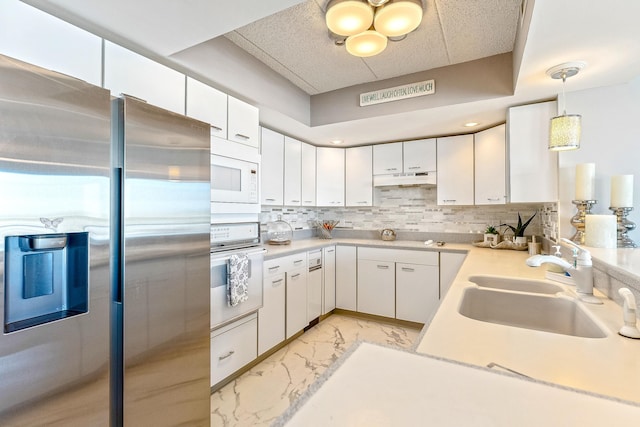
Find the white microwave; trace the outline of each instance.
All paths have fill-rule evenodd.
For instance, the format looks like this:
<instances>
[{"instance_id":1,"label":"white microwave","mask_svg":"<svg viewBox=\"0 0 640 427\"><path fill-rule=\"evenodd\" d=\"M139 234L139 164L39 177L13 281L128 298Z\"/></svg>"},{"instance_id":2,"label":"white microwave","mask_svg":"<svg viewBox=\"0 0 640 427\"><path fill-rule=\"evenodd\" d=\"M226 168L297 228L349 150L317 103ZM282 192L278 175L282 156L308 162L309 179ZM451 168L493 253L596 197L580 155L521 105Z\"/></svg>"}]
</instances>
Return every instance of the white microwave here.
<instances>
[{"instance_id":1,"label":"white microwave","mask_svg":"<svg viewBox=\"0 0 640 427\"><path fill-rule=\"evenodd\" d=\"M259 195L258 193L259 183L258 163L217 155L211 155L211 191L212 213L251 213L260 212Z\"/></svg>"}]
</instances>

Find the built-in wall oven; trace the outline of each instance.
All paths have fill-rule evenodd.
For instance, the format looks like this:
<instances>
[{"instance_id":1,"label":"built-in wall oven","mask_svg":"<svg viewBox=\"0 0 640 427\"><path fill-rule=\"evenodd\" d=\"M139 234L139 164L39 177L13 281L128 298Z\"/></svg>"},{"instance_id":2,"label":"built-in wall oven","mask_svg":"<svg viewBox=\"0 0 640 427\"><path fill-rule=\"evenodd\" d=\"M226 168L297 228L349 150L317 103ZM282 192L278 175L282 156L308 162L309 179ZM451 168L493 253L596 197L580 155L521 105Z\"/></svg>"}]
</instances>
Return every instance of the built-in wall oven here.
<instances>
[{"instance_id":1,"label":"built-in wall oven","mask_svg":"<svg viewBox=\"0 0 640 427\"><path fill-rule=\"evenodd\" d=\"M263 263L265 250L260 246L260 230L258 222L242 223L212 224L211 229L211 265L210 269L211 303L211 329L221 327L261 308L263 303L263 286L262 281ZM247 254L248 260L247 299L234 306L229 305L228 292L230 274L229 261L234 254Z\"/></svg>"}]
</instances>

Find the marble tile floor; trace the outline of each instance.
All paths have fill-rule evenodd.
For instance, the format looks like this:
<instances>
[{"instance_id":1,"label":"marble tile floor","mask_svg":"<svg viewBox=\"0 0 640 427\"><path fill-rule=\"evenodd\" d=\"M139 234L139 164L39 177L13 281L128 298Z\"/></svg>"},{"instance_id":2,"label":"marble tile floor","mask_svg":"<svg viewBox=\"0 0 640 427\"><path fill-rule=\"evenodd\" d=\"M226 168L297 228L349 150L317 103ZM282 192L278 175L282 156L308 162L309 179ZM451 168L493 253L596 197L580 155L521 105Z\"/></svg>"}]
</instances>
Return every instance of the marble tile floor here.
<instances>
[{"instance_id":1,"label":"marble tile floor","mask_svg":"<svg viewBox=\"0 0 640 427\"><path fill-rule=\"evenodd\" d=\"M333 314L309 330L297 339L215 393L211 397L211 426L231 427L250 426L268 426L280 415L334 362L356 341L366 341L401 348L410 348L421 330L338 314Z\"/></svg>"}]
</instances>

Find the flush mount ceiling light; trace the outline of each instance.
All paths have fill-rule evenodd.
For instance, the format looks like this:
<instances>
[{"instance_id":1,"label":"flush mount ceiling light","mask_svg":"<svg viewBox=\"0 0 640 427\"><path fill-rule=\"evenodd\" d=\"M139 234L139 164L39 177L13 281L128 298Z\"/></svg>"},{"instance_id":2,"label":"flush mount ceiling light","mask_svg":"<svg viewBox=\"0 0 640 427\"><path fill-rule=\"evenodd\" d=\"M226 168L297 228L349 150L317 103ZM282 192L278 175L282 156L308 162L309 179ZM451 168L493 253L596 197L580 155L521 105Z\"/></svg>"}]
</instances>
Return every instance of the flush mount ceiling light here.
<instances>
[{"instance_id":1,"label":"flush mount ceiling light","mask_svg":"<svg viewBox=\"0 0 640 427\"><path fill-rule=\"evenodd\" d=\"M417 28L421 22L423 13L421 0L330 0L327 6L326 16L326 23L331 35L338 45L345 44L349 53L355 56L362 57L374 56L384 51L387 45L387 40L398 41L403 39L409 33Z\"/></svg>"},{"instance_id":2,"label":"flush mount ceiling light","mask_svg":"<svg viewBox=\"0 0 640 427\"><path fill-rule=\"evenodd\" d=\"M555 151L562 151L578 149L580 147L581 127L581 115L573 114L568 115L566 112L566 102L565 89L566 79L576 75L582 69L587 65L583 62L570 62L555 66L547 70L547 75L554 79L562 79L562 90L563 114L551 119L551 123L548 149Z\"/></svg>"}]
</instances>

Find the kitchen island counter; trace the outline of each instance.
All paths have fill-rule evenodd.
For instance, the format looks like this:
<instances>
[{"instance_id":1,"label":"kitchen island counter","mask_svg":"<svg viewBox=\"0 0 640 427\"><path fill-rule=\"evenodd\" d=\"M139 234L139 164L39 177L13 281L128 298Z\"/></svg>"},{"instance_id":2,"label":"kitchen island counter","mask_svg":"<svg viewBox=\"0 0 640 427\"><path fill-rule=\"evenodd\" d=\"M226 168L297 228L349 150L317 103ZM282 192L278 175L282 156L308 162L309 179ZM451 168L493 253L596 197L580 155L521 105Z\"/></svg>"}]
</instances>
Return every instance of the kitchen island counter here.
<instances>
[{"instance_id":1,"label":"kitchen island counter","mask_svg":"<svg viewBox=\"0 0 640 427\"><path fill-rule=\"evenodd\" d=\"M398 426L421 425L448 426L583 426L621 425L625 422L635 424L640 416L640 406L625 403L563 388L446 360L366 343L361 343L341 359L332 370L326 372L274 425L279 426Z\"/></svg>"}]
</instances>

